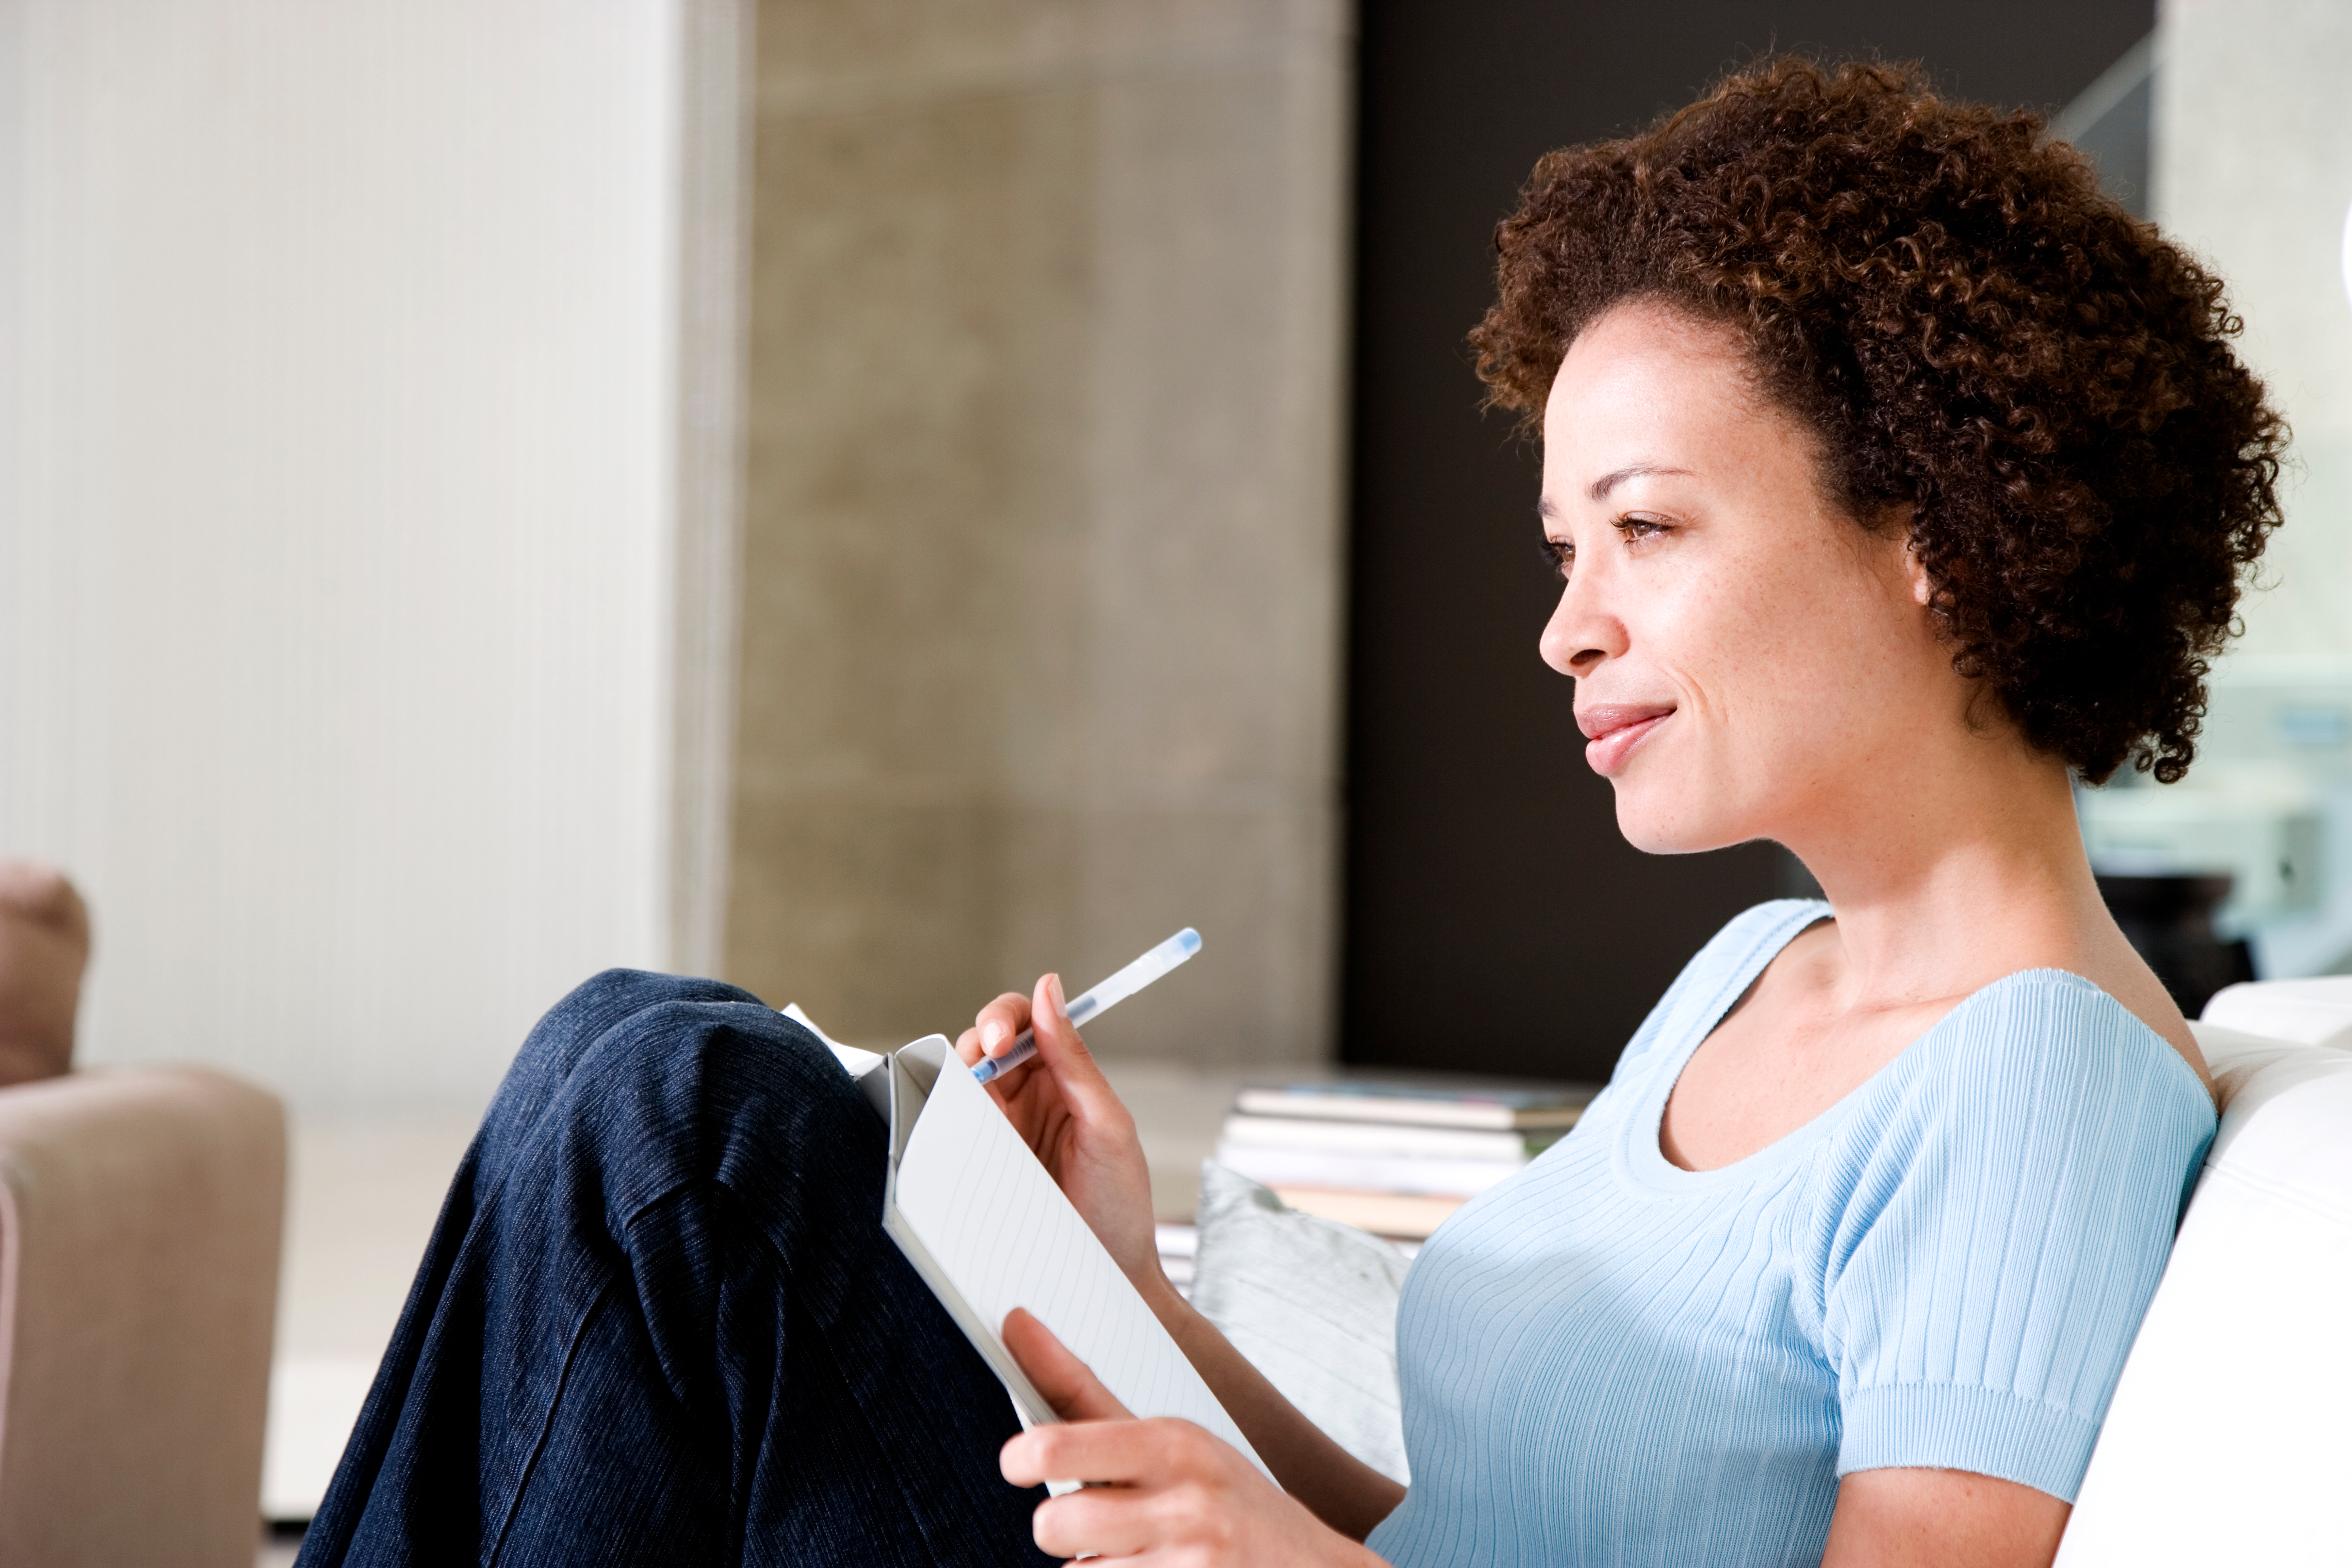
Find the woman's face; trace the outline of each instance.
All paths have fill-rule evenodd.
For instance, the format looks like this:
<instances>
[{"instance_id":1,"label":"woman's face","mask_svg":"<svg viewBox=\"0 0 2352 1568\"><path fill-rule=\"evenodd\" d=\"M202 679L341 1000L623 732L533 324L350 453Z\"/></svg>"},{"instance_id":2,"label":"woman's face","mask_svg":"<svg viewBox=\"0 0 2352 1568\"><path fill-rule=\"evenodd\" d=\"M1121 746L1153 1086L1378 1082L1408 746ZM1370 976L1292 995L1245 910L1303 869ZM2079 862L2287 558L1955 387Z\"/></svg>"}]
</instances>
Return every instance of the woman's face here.
<instances>
[{"instance_id":1,"label":"woman's face","mask_svg":"<svg viewBox=\"0 0 2352 1568\"><path fill-rule=\"evenodd\" d=\"M1878 795L1968 730L1969 687L1954 674L1925 608L1926 584L1895 525L1869 531L1820 493L1811 433L1754 388L1731 333L1650 302L1615 308L1576 339L1559 373L1544 414L1543 524L1567 582L1540 644L1547 663L1577 679L1576 711L1591 765L1614 784L1620 827L1631 843L1649 852L1698 851L1763 837L1802 845L1850 816L1862 791Z\"/></svg>"}]
</instances>

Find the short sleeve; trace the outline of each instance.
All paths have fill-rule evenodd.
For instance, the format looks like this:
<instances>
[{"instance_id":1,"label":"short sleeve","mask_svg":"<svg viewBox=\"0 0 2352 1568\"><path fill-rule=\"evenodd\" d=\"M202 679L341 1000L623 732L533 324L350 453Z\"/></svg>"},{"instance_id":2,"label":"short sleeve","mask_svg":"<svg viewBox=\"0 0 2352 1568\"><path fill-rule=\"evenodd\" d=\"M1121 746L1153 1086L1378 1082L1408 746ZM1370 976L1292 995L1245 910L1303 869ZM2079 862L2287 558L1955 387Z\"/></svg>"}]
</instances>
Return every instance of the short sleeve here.
<instances>
[{"instance_id":1,"label":"short sleeve","mask_svg":"<svg viewBox=\"0 0 2352 1568\"><path fill-rule=\"evenodd\" d=\"M1962 1469L2024 1484L2072 1502L2128 1349L2164 1268L2189 1182L2216 1126L2205 1089L2174 1049L2103 991L2074 975L2045 970L2019 974L1977 994L1907 1056L1909 1070L1875 1080L1833 1158L1817 1219L1824 1348L1836 1373L1843 1422L1837 1473L1900 1466Z\"/></svg>"}]
</instances>

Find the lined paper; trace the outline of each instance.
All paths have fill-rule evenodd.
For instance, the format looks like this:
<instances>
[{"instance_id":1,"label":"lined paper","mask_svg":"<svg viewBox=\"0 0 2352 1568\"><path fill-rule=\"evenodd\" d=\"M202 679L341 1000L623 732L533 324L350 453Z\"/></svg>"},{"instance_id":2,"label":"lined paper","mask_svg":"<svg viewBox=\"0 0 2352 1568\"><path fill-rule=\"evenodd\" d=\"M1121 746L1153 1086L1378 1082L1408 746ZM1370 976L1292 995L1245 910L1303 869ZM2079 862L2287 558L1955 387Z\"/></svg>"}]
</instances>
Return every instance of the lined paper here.
<instances>
[{"instance_id":1,"label":"lined paper","mask_svg":"<svg viewBox=\"0 0 2352 1568\"><path fill-rule=\"evenodd\" d=\"M1014 1307L1027 1308L1086 1363L1131 1413L1189 1419L1234 1447L1264 1468L1248 1442L1084 1220L969 1070L950 1052L922 1110L898 1169L895 1198L898 1213L992 1334Z\"/></svg>"}]
</instances>

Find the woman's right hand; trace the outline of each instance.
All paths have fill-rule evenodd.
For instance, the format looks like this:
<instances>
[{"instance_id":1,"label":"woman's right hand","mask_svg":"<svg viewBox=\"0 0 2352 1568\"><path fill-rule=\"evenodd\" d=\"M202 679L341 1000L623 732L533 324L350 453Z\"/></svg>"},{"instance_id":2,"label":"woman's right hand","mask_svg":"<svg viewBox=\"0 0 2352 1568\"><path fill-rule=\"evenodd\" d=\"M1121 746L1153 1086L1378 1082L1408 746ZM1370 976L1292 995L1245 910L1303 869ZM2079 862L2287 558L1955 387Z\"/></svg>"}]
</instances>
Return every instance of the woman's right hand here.
<instances>
[{"instance_id":1,"label":"woman's right hand","mask_svg":"<svg viewBox=\"0 0 2352 1568\"><path fill-rule=\"evenodd\" d=\"M1038 1054L987 1085L1005 1115L1042 1161L1280 1482L1279 1491L1235 1452L1192 1427L1182 1478L1168 1472L1176 1490L1153 1493L1198 1503L1231 1480L1257 1502L1242 1511L1256 1522L1248 1539L1267 1551L1238 1562L1327 1562L1369 1564L1378 1561L1352 1545L1397 1506L1404 1489L1344 1450L1301 1413L1174 1289L1159 1266L1148 1170L1133 1121L1066 1016L1058 976L1045 975L1029 998L1008 993L989 1005L958 1044L966 1064L1007 1051L1021 1030L1034 1024ZM1075 1359L1039 1324L1016 1311L1004 1329L1005 1343L1046 1396L1074 1379ZM1055 1468L1079 1460L1056 1449L1086 1428L1066 1425L1043 1428L1007 1449L1009 1471L1044 1465L1037 1474L1111 1479L1134 1456L1104 1451L1112 1471ZM1090 1517L1112 1494L1088 1492L1085 1505L1063 1498L1039 1513L1058 1531L1077 1514L1076 1542L1106 1521ZM1191 1521L1213 1526L1229 1511L1222 1502L1184 1510ZM1120 1433L1095 1432L1117 1449L1139 1428L1163 1425L1125 1421ZM1149 1502L1113 1524L1121 1531L1158 1506ZM1309 1510L1339 1535L1301 1530ZM1230 1562L1233 1556L1195 1557L1187 1560Z\"/></svg>"},{"instance_id":2,"label":"woman's right hand","mask_svg":"<svg viewBox=\"0 0 2352 1568\"><path fill-rule=\"evenodd\" d=\"M1032 997L1008 993L990 1003L957 1042L958 1054L968 1067L1006 1051L1024 1028L1034 1027L1037 1047L1034 1058L990 1082L987 1089L1139 1290L1158 1310L1176 1299L1158 1262L1148 1168L1133 1121L1067 1016L1059 977L1041 976Z\"/></svg>"},{"instance_id":3,"label":"woman's right hand","mask_svg":"<svg viewBox=\"0 0 2352 1568\"><path fill-rule=\"evenodd\" d=\"M1188 1420L1136 1420L1101 1382L1032 1314L1016 1308L1002 1326L1002 1340L1034 1385L1064 1419L1030 1429L1009 1440L1001 1451L1000 1467L1008 1482L1024 1488L1064 1478L1105 1483L1046 1500L1034 1512L1033 1535L1039 1548L1056 1558L1123 1557L1208 1568L1260 1568L1268 1563L1300 1568L1387 1568L1374 1553L1318 1520L1300 1500L1286 1493L1234 1447Z\"/></svg>"}]
</instances>

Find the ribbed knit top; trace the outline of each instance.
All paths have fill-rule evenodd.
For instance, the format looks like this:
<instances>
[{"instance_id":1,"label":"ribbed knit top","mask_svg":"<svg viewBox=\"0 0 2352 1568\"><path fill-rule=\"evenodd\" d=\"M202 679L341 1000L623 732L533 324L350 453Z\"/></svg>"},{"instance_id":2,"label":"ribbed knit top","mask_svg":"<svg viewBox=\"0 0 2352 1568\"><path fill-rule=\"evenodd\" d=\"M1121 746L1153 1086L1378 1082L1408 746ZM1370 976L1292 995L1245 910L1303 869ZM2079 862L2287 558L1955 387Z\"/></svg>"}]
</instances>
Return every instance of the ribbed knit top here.
<instances>
[{"instance_id":1,"label":"ribbed knit top","mask_svg":"<svg viewBox=\"0 0 2352 1568\"><path fill-rule=\"evenodd\" d=\"M2207 1090L2172 1047L2090 981L2054 969L2015 973L1973 994L1853 1093L1791 1134L1732 1165L1695 1173L1670 1163L1658 1146L1663 1109L1686 1059L1774 955L1829 907L1784 900L1736 918L1686 967L1631 1041L1609 1085L1570 1136L1441 1226L1410 1269L1401 1303L1397 1344L1412 1489L1368 1544L1397 1566L1819 1564L1841 1475L1885 1466L1958 1468L2019 1481L2071 1502L2134 1333L2162 1271L2189 1183L2216 1125Z\"/></svg>"}]
</instances>

